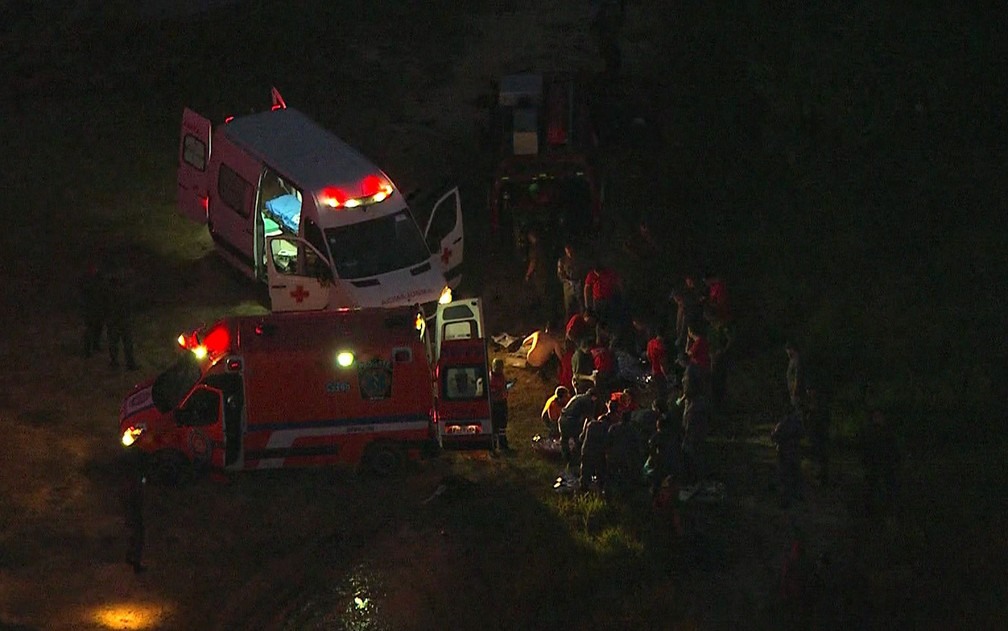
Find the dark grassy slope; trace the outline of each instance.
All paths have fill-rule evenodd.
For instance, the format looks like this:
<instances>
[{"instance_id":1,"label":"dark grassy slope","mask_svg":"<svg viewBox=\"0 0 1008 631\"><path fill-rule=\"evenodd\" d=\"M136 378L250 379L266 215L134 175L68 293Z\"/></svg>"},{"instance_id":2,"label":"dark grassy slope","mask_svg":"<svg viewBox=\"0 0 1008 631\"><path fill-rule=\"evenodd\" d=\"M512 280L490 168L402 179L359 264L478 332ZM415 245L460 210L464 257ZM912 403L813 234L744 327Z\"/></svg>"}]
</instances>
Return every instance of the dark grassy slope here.
<instances>
[{"instance_id":1,"label":"dark grassy slope","mask_svg":"<svg viewBox=\"0 0 1008 631\"><path fill-rule=\"evenodd\" d=\"M998 94L1003 95L1003 51L987 15L954 8L914 11L874 4L819 3L776 10L717 5L691 5L652 16L670 36L662 43L640 32L641 46L668 52L642 56L638 72L651 80L656 109L665 116L666 137L677 142L653 181L666 184L673 208L685 214L696 265L713 265L735 277L743 317L757 315L765 322L758 341L775 346L791 335L808 347L842 400L854 407L866 401L896 406L916 416L950 411L975 417L1003 399L999 288L1005 284L1003 142Z\"/></svg>"},{"instance_id":2,"label":"dark grassy slope","mask_svg":"<svg viewBox=\"0 0 1008 631\"><path fill-rule=\"evenodd\" d=\"M908 517L896 528L856 522L847 551L875 593L866 616L899 621L956 620L946 603L958 603L976 619L990 619L1005 606L982 595L1003 582L1004 478L1001 442L976 451L977 436L999 436L1004 398L1000 290L1005 284L1003 134L999 126L1005 53L990 15L951 8L910 13L874 4L798 6L777 10L712 4L680 7L641 2L626 29L627 82L620 103L641 102L661 124L667 143L636 163L651 185L644 190L613 183L632 207L667 209L675 270L714 265L728 277L743 330L736 405L747 410L778 410L783 384L783 339L792 336L805 344L831 383L841 430L855 430L865 403L892 405L915 452L906 487ZM3 157L11 195L7 213L17 221L9 237L37 239L57 257L41 271L68 268L60 258L81 255L54 209L73 208L75 190L85 190L100 214L103 200L126 208L123 215L73 226L93 233L143 216L143 203L119 204L116 181L107 175L120 169L159 182L173 167L178 111L186 104L220 117L238 102L261 106L264 86L286 77L288 99L323 120L344 86L314 79L338 73L347 26L328 2L290 14L280 3L254 2L240 29L232 29L228 12L213 13L205 23L114 30L96 26L27 47L10 74L21 87L2 107L37 135ZM427 36L423 23L392 20L390 25L412 38ZM43 296L15 299L24 317L37 305L52 309ZM428 20L449 12L452 3L430 3ZM113 137L91 161L87 141ZM961 436L952 458L937 439ZM32 275L13 261L6 270L18 280ZM110 113L107 118L74 114L100 108ZM128 156L142 156L151 163L134 169ZM948 581L920 580L919 576L948 576ZM48 146L72 147L64 153L45 150ZM432 58L431 74L446 70ZM108 149L123 142L123 155ZM295 41L276 33L299 33Z\"/></svg>"}]
</instances>

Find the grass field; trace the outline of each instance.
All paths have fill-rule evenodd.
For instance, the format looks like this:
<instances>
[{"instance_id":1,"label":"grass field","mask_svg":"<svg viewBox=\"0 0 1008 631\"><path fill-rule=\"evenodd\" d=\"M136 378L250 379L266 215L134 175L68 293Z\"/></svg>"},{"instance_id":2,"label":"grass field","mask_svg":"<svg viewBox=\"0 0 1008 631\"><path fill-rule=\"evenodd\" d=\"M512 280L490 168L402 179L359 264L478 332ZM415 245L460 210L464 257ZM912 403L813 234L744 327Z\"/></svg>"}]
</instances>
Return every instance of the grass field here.
<instances>
[{"instance_id":1,"label":"grass field","mask_svg":"<svg viewBox=\"0 0 1008 631\"><path fill-rule=\"evenodd\" d=\"M3 37L12 88L0 105L5 150L0 158L4 264L0 385L0 627L52 629L114 628L414 629L455 628L993 628L1006 618L1004 569L1006 559L1003 300L1006 211L1000 121L1004 49L992 17L955 7L909 11L892 5L832 3L774 9L745 3L669 4L647 0L628 2L622 81L599 85L611 227L593 246L603 256L642 212L657 218L667 247L654 278L623 268L631 285L652 288L656 297L634 296L648 310L661 311L666 291L687 272L714 267L727 279L740 331L728 412L717 419L711 445L726 501L682 506L687 535L679 539L639 496L626 501L558 495L549 488L560 467L521 449L514 459L448 455L386 482L339 471L283 471L150 492L147 574L135 578L122 562L123 532L113 476L117 407L132 383L172 361L176 333L225 314L263 311L258 291L214 256L207 234L174 213L175 157L180 111L188 105L215 118L266 104L270 86L383 166L401 186L421 185L446 172L462 185L467 225L467 290L485 297L491 330L518 333L532 327L517 287L521 264L490 247L483 202L490 157L479 153L475 135L479 99L502 73L531 68L601 69L578 5L525 2L300 3L259 0L176 23L141 25L122 20L67 22L39 9L18 13ZM835 486L810 485L808 502L788 512L776 508L769 428L783 410L785 338L798 339L829 390L837 445ZM84 264L100 250L119 254L146 282L135 327L141 373L123 374L79 357L75 288ZM874 517L862 511L856 442L867 406L889 408L906 452L899 505ZM805 608L790 610L777 597L784 547L797 536L806 543L809 571L820 556ZM512 441L528 446L548 384L514 369ZM443 496L424 502L444 480L456 481Z\"/></svg>"}]
</instances>

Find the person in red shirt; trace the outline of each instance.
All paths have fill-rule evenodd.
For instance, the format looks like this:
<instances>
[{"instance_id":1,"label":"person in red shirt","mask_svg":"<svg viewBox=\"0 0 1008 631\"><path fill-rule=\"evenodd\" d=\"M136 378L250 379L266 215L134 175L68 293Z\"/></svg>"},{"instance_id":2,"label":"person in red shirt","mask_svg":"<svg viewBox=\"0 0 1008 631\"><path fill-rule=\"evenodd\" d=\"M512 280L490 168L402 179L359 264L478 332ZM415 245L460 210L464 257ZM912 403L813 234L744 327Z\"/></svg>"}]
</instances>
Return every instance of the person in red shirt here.
<instances>
[{"instance_id":1,"label":"person in red shirt","mask_svg":"<svg viewBox=\"0 0 1008 631\"><path fill-rule=\"evenodd\" d=\"M618 314L619 302L622 296L622 281L616 272L608 267L597 265L592 268L586 276L584 288L584 303L587 309L593 309L603 323L611 324Z\"/></svg>"},{"instance_id":2,"label":"person in red shirt","mask_svg":"<svg viewBox=\"0 0 1008 631\"><path fill-rule=\"evenodd\" d=\"M563 353L560 360L560 366L558 374L558 384L568 388L572 387L574 374L573 365L574 346L569 340L565 340L563 348Z\"/></svg>"},{"instance_id":3,"label":"person in red shirt","mask_svg":"<svg viewBox=\"0 0 1008 631\"><path fill-rule=\"evenodd\" d=\"M577 313L570 317L566 325L565 332L566 338L575 346L579 345L580 341L587 338L594 338L596 335L596 315L591 311L586 311L582 313Z\"/></svg>"},{"instance_id":4,"label":"person in red shirt","mask_svg":"<svg viewBox=\"0 0 1008 631\"><path fill-rule=\"evenodd\" d=\"M634 400L630 389L625 389L621 391L611 393L610 401L614 403L615 407L612 411L621 416L626 413L631 413L637 410L638 406Z\"/></svg>"},{"instance_id":5,"label":"person in red shirt","mask_svg":"<svg viewBox=\"0 0 1008 631\"><path fill-rule=\"evenodd\" d=\"M667 393L666 389L668 380L666 369L668 359L664 336L660 331L646 343L646 355L651 367L652 377L652 382L657 396L661 398L665 397Z\"/></svg>"},{"instance_id":6,"label":"person in red shirt","mask_svg":"<svg viewBox=\"0 0 1008 631\"><path fill-rule=\"evenodd\" d=\"M597 371L595 379L595 386L601 397L607 398L611 391L613 382L616 376L616 359L612 349L604 345L596 345L591 350L592 359L595 371Z\"/></svg>"},{"instance_id":7,"label":"person in red shirt","mask_svg":"<svg viewBox=\"0 0 1008 631\"><path fill-rule=\"evenodd\" d=\"M646 355L650 363L652 374L656 377L666 377L665 369L667 354L664 337L661 333L658 333L647 342L646 349Z\"/></svg>"},{"instance_id":8,"label":"person in red shirt","mask_svg":"<svg viewBox=\"0 0 1008 631\"><path fill-rule=\"evenodd\" d=\"M723 280L719 277L711 273L707 273L704 277L704 282L707 286L708 292L706 299L706 303L717 322L726 322L730 317L728 298L726 286Z\"/></svg>"},{"instance_id":9,"label":"person in red shirt","mask_svg":"<svg viewBox=\"0 0 1008 631\"><path fill-rule=\"evenodd\" d=\"M694 324L689 327L688 332L689 345L687 352L688 357L708 374L711 367L711 363L708 345L707 341L698 325Z\"/></svg>"}]
</instances>

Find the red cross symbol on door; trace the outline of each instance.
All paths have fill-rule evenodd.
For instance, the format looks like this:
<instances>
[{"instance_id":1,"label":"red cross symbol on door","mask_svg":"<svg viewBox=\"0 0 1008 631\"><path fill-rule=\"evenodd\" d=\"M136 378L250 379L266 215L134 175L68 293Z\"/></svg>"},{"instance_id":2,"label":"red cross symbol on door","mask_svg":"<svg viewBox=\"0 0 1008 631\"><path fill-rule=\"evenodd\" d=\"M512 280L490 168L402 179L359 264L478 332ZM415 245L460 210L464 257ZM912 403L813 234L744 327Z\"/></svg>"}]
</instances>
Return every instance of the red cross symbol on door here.
<instances>
[{"instance_id":1,"label":"red cross symbol on door","mask_svg":"<svg viewBox=\"0 0 1008 631\"><path fill-rule=\"evenodd\" d=\"M290 292L291 297L294 298L297 303L302 303L310 294L310 292L306 291L302 285L297 285L294 291Z\"/></svg>"},{"instance_id":2,"label":"red cross symbol on door","mask_svg":"<svg viewBox=\"0 0 1008 631\"><path fill-rule=\"evenodd\" d=\"M442 252L440 257L443 265L448 265L452 252L451 248L445 247Z\"/></svg>"}]
</instances>

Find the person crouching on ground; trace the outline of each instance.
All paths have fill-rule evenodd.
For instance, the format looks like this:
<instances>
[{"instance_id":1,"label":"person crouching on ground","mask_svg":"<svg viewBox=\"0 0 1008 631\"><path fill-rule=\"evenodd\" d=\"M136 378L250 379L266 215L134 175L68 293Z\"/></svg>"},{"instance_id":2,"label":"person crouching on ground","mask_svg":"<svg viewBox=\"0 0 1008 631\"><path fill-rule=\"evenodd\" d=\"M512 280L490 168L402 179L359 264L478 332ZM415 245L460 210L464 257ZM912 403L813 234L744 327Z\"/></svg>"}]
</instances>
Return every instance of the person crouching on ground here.
<instances>
[{"instance_id":1,"label":"person crouching on ground","mask_svg":"<svg viewBox=\"0 0 1008 631\"><path fill-rule=\"evenodd\" d=\"M568 470L572 469L577 463L577 459L581 451L580 444L580 434L586 421L590 418L594 418L596 412L597 396L594 388L581 386L576 389L576 394L570 399L561 412L558 424L561 443L561 452Z\"/></svg>"},{"instance_id":2,"label":"person crouching on ground","mask_svg":"<svg viewBox=\"0 0 1008 631\"><path fill-rule=\"evenodd\" d=\"M550 438L559 438L558 424L562 410L571 397L569 389L564 386L558 386L555 390L554 394L547 399L544 405L541 415L541 420L546 428L547 434Z\"/></svg>"},{"instance_id":3,"label":"person crouching on ground","mask_svg":"<svg viewBox=\"0 0 1008 631\"><path fill-rule=\"evenodd\" d=\"M532 333L523 340L521 348L526 350L526 362L529 367L534 368L543 381L548 381L557 375L559 362L562 360L564 351L561 339L554 334L552 324L547 322L543 328Z\"/></svg>"}]
</instances>

